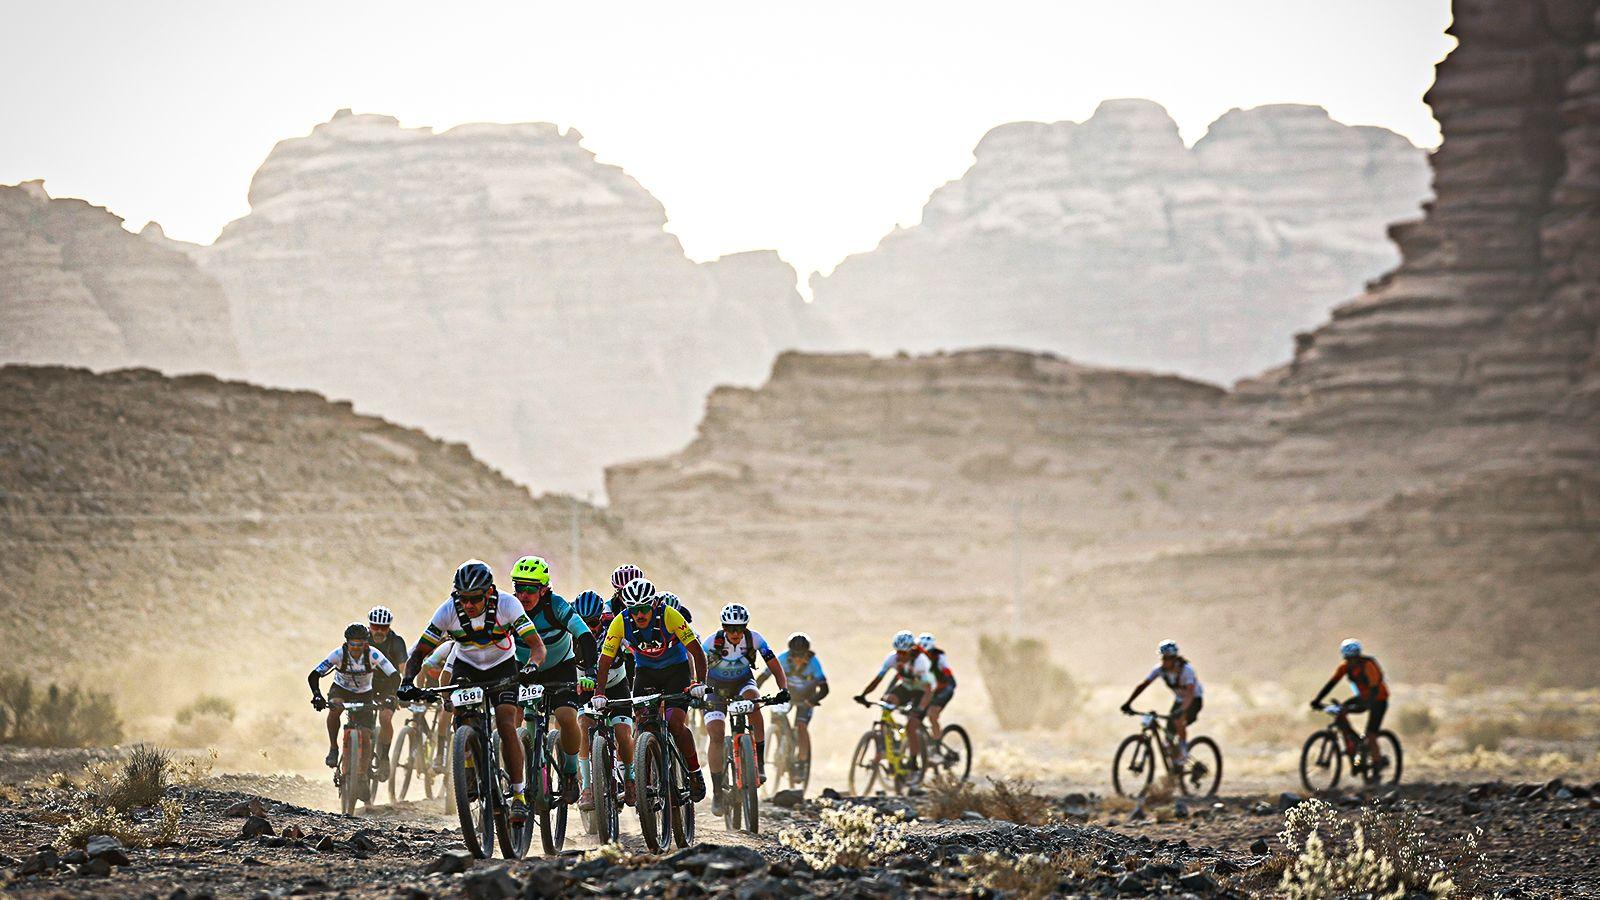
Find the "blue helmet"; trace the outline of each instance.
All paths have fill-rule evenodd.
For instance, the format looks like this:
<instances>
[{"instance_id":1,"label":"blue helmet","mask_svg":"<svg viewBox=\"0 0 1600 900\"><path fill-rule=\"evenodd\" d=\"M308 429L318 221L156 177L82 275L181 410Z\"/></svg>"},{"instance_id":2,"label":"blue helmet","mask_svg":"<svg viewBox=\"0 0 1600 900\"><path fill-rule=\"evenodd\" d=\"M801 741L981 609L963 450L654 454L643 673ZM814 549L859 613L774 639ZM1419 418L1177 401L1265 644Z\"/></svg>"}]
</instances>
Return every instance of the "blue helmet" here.
<instances>
[{"instance_id":1,"label":"blue helmet","mask_svg":"<svg viewBox=\"0 0 1600 900\"><path fill-rule=\"evenodd\" d=\"M469 559L458 567L454 576L454 592L459 593L466 593L489 589L493 584L493 573L487 564L477 559Z\"/></svg>"},{"instance_id":2,"label":"blue helmet","mask_svg":"<svg viewBox=\"0 0 1600 900\"><path fill-rule=\"evenodd\" d=\"M586 620L600 617L604 609L605 601L599 594L591 590L586 590L575 597L572 605L579 616Z\"/></svg>"}]
</instances>

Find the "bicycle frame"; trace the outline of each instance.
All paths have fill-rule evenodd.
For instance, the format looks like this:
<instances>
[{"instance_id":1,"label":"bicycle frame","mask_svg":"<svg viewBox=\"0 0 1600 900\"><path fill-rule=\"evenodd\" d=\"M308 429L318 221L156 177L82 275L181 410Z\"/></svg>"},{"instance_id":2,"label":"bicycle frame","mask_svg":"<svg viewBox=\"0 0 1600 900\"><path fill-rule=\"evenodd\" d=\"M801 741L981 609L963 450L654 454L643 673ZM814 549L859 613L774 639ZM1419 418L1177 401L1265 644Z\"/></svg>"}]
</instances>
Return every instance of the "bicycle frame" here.
<instances>
[{"instance_id":1,"label":"bicycle frame","mask_svg":"<svg viewBox=\"0 0 1600 900\"><path fill-rule=\"evenodd\" d=\"M681 847L693 843L693 802L689 798L687 783L688 770L687 763L672 734L662 707L665 702L685 698L698 702L688 694L680 692L631 697L629 702L635 711L635 768L641 780L644 776L644 768L648 763L641 751L646 735L662 745L663 758L668 769L667 780L675 789L675 795L659 797L664 804L668 831L677 834L679 826L674 819L678 810L682 810ZM655 814L651 806L656 800L647 795L642 783L636 793L636 808L641 818Z\"/></svg>"},{"instance_id":2,"label":"bicycle frame","mask_svg":"<svg viewBox=\"0 0 1600 900\"><path fill-rule=\"evenodd\" d=\"M908 763L907 753L909 748L908 725L900 722L895 718L895 714L899 709L896 705L881 701L869 701L869 705L879 706L880 711L878 721L874 723L874 728L878 731L884 747L884 759L889 763L889 773L897 778L904 777L910 774L912 770Z\"/></svg>"},{"instance_id":3,"label":"bicycle frame","mask_svg":"<svg viewBox=\"0 0 1600 900\"><path fill-rule=\"evenodd\" d=\"M1141 733L1147 737L1147 745L1153 744L1157 748L1164 771L1168 776L1174 775L1178 769L1174 764L1176 746L1171 742L1177 737L1171 729L1172 715L1158 713L1153 710L1137 714L1141 717ZM1168 723L1166 728L1158 727L1158 722Z\"/></svg>"}]
</instances>

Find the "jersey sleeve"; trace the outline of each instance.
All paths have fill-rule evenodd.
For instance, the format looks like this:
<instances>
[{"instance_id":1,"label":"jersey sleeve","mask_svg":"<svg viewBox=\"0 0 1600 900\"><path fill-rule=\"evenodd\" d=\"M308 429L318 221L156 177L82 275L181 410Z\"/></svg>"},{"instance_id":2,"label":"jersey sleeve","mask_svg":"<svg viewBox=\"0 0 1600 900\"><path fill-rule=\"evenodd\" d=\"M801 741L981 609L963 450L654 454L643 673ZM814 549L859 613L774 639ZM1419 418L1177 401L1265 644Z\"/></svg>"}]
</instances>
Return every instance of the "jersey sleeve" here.
<instances>
[{"instance_id":1,"label":"jersey sleeve","mask_svg":"<svg viewBox=\"0 0 1600 900\"><path fill-rule=\"evenodd\" d=\"M578 615L569 602L561 598L552 598L553 607L558 613L564 610L564 614L567 616L567 631L573 638L592 633L584 619Z\"/></svg>"},{"instance_id":2,"label":"jersey sleeve","mask_svg":"<svg viewBox=\"0 0 1600 900\"><path fill-rule=\"evenodd\" d=\"M881 677L889 672L893 668L896 661L896 654L891 652L885 659L877 675Z\"/></svg>"},{"instance_id":3,"label":"jersey sleeve","mask_svg":"<svg viewBox=\"0 0 1600 900\"><path fill-rule=\"evenodd\" d=\"M612 618L605 635L600 651L600 655L605 656L616 657L624 639L625 627L623 618L619 615Z\"/></svg>"},{"instance_id":4,"label":"jersey sleeve","mask_svg":"<svg viewBox=\"0 0 1600 900\"><path fill-rule=\"evenodd\" d=\"M761 658L768 661L772 661L776 659L776 655L764 637L758 633L755 634L757 651Z\"/></svg>"},{"instance_id":5,"label":"jersey sleeve","mask_svg":"<svg viewBox=\"0 0 1600 900\"><path fill-rule=\"evenodd\" d=\"M316 666L314 670L319 677L326 675L337 667L342 648L336 648L321 662Z\"/></svg>"},{"instance_id":6,"label":"jersey sleeve","mask_svg":"<svg viewBox=\"0 0 1600 900\"><path fill-rule=\"evenodd\" d=\"M826 679L823 669L817 656L813 655L809 663L809 672L816 681L822 681Z\"/></svg>"},{"instance_id":7,"label":"jersey sleeve","mask_svg":"<svg viewBox=\"0 0 1600 900\"><path fill-rule=\"evenodd\" d=\"M1146 684L1147 683L1153 682L1162 676L1162 667L1159 665L1153 667L1145 679Z\"/></svg>"},{"instance_id":8,"label":"jersey sleeve","mask_svg":"<svg viewBox=\"0 0 1600 900\"><path fill-rule=\"evenodd\" d=\"M684 647L688 647L699 642L699 638L692 628L678 611L670 607L664 607L664 623L668 631L676 637Z\"/></svg>"},{"instance_id":9,"label":"jersey sleeve","mask_svg":"<svg viewBox=\"0 0 1600 900\"><path fill-rule=\"evenodd\" d=\"M442 645L447 639L453 614L450 603L446 602L436 610L427 627L419 638L419 645L432 648Z\"/></svg>"},{"instance_id":10,"label":"jersey sleeve","mask_svg":"<svg viewBox=\"0 0 1600 900\"><path fill-rule=\"evenodd\" d=\"M371 666L389 676L396 677L400 674L384 653L373 647L369 647L369 658Z\"/></svg>"},{"instance_id":11,"label":"jersey sleeve","mask_svg":"<svg viewBox=\"0 0 1600 900\"><path fill-rule=\"evenodd\" d=\"M1332 680L1338 680L1349 676L1350 672L1350 667L1348 662L1343 662L1337 667Z\"/></svg>"}]
</instances>

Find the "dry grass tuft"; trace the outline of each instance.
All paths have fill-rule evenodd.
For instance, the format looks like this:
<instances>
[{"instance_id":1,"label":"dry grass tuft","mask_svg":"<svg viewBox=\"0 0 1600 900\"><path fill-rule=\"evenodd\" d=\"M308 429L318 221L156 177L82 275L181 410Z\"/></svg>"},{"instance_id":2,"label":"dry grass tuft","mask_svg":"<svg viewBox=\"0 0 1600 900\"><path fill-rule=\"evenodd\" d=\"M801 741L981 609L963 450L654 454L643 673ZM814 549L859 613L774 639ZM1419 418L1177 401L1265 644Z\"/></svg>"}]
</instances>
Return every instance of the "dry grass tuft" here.
<instances>
[{"instance_id":1,"label":"dry grass tuft","mask_svg":"<svg viewBox=\"0 0 1600 900\"><path fill-rule=\"evenodd\" d=\"M1058 870L1051 858L1038 854L1014 855L997 852L985 852L959 858L963 868L969 877L968 883L972 888L985 889L1022 900L1037 900L1053 893L1059 881Z\"/></svg>"},{"instance_id":2,"label":"dry grass tuft","mask_svg":"<svg viewBox=\"0 0 1600 900\"><path fill-rule=\"evenodd\" d=\"M989 778L987 789L968 782L958 782L942 779L928 782L925 786L928 793L928 816L938 819L958 819L967 811L977 812L989 818L1031 825L1047 824L1060 818L1050 798L1040 794L1032 783L1021 779Z\"/></svg>"}]
</instances>

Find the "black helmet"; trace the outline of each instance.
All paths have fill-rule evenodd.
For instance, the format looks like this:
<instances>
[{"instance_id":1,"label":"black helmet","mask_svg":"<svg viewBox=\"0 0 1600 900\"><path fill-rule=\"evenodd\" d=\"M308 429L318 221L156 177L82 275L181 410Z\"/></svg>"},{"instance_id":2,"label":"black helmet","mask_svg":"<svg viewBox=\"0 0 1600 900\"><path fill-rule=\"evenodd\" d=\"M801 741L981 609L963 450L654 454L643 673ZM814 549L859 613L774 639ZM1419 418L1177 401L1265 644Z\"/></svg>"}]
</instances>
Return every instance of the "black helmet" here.
<instances>
[{"instance_id":1,"label":"black helmet","mask_svg":"<svg viewBox=\"0 0 1600 900\"><path fill-rule=\"evenodd\" d=\"M788 645L790 649L801 651L809 650L810 646L810 639L808 635L802 632L797 632L788 637Z\"/></svg>"},{"instance_id":2,"label":"black helmet","mask_svg":"<svg viewBox=\"0 0 1600 900\"><path fill-rule=\"evenodd\" d=\"M357 640L364 641L370 641L370 633L368 628L365 624L358 622L353 622L347 626L344 632L344 640L349 641Z\"/></svg>"},{"instance_id":3,"label":"black helmet","mask_svg":"<svg viewBox=\"0 0 1600 900\"><path fill-rule=\"evenodd\" d=\"M457 568L454 578L454 592L459 593L466 593L486 590L493 585L493 573L487 564L477 559L469 559Z\"/></svg>"}]
</instances>

